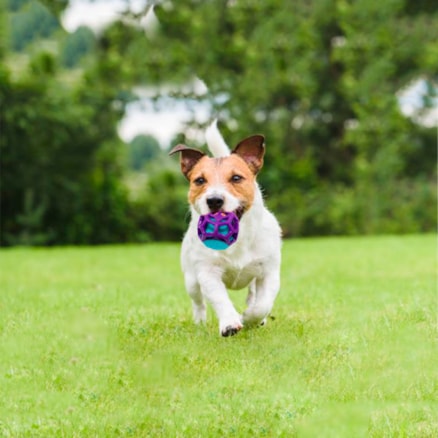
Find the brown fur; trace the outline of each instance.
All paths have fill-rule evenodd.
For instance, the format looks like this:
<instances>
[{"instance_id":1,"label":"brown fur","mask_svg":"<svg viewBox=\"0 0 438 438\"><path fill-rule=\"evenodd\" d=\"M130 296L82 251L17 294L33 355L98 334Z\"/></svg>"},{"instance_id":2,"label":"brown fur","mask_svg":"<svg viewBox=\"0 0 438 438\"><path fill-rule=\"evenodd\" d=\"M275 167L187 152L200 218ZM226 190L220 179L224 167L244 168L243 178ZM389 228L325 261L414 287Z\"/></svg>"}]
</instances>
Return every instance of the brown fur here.
<instances>
[{"instance_id":1,"label":"brown fur","mask_svg":"<svg viewBox=\"0 0 438 438\"><path fill-rule=\"evenodd\" d=\"M212 158L204 156L195 164L187 176L190 182L190 187L188 197L190 203L193 204L205 191L210 185L222 185L227 191L240 200L245 210L251 207L254 198L255 188L254 179L255 181L255 175L243 158L235 154L222 158ZM238 181L233 181L232 178L237 175L243 178ZM196 182L199 178L203 178L206 183L200 184Z\"/></svg>"}]
</instances>

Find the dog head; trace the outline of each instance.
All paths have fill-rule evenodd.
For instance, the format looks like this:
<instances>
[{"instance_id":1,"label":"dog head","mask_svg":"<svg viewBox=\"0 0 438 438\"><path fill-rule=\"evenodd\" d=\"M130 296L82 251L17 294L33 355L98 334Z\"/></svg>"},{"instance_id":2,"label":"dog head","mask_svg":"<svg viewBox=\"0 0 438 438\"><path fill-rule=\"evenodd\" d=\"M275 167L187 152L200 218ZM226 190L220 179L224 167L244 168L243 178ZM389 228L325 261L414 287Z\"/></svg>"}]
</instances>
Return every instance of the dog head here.
<instances>
[{"instance_id":1,"label":"dog head","mask_svg":"<svg viewBox=\"0 0 438 438\"><path fill-rule=\"evenodd\" d=\"M254 135L241 141L229 155L221 158L212 158L200 151L180 144L171 150L170 155L180 152L180 158L181 170L190 183L188 198L195 211L202 215L217 211L234 212L239 218L252 206L257 188L256 181L256 176L262 167L265 149L264 144L264 137L260 135Z\"/></svg>"}]
</instances>

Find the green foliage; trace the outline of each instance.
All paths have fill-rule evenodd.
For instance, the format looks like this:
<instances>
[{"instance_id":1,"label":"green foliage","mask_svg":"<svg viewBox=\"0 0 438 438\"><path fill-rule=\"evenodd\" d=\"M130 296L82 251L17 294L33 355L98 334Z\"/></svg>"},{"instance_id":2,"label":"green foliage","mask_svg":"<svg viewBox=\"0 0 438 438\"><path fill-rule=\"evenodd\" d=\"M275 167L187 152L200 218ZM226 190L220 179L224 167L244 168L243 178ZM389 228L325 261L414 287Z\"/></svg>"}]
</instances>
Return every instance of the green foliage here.
<instances>
[{"instance_id":1,"label":"green foliage","mask_svg":"<svg viewBox=\"0 0 438 438\"><path fill-rule=\"evenodd\" d=\"M16 11L20 10L25 4L29 3L29 0L7 0L7 5L8 9L15 12Z\"/></svg>"},{"instance_id":2,"label":"green foliage","mask_svg":"<svg viewBox=\"0 0 438 438\"><path fill-rule=\"evenodd\" d=\"M117 241L180 239L187 221L186 181L169 168L158 145L150 138L139 137L126 147L117 137L116 128L128 102L134 99L133 86L157 89L157 103L183 100L195 109L198 102L211 110L211 115L220 119L222 130L231 146L251 133L263 132L267 140L266 165L258 177L269 206L279 218L286 236L306 235L421 232L436 229L436 130L419 125L401 114L397 94L420 77L426 85L425 107L436 107L438 36L438 10L428 1L399 0L379 1L286 0L201 2L192 0L158 2L154 9L160 24L154 32L141 28L138 14L127 14L95 37L89 29L80 28L71 36L59 29L57 18L67 4L67 0L24 1L8 0L7 12L9 40L14 50L33 50L26 55L0 52L7 62L0 65L0 93L3 131L0 140L1 154L2 244L23 243L97 243ZM141 170L143 182L136 181L134 194L125 187L126 173ZM195 78L201 78L209 90L201 96L189 86ZM43 47L31 43L49 37L58 39ZM195 121L195 111L185 127L206 128ZM174 138L185 141L183 131ZM5 66L13 64L10 74Z\"/></svg>"},{"instance_id":3,"label":"green foliage","mask_svg":"<svg viewBox=\"0 0 438 438\"><path fill-rule=\"evenodd\" d=\"M45 78L49 78L56 74L57 64L56 66L56 61L53 56L49 53L45 52L40 52L30 60L29 67L30 72L35 75L38 79L38 81L43 80Z\"/></svg>"},{"instance_id":4,"label":"green foliage","mask_svg":"<svg viewBox=\"0 0 438 438\"><path fill-rule=\"evenodd\" d=\"M2 116L3 131L0 138L2 219L1 224L1 244L25 243L21 236L26 235L27 243L102 243L129 239L130 225L126 214L128 197L121 184L121 167L118 163L116 151L121 148L116 136L115 125L120 115L112 106L112 100L97 86L93 86L91 77L86 85L75 90L67 90L56 81L53 70L53 60L48 54L41 54L30 65L32 74L13 82L4 70L0 83L0 97L4 110ZM27 236L31 230L37 236L45 236L44 242L40 238ZM35 215L31 226L23 218Z\"/></svg>"},{"instance_id":5,"label":"green foliage","mask_svg":"<svg viewBox=\"0 0 438 438\"><path fill-rule=\"evenodd\" d=\"M438 436L438 384L436 368L436 236L310 239L284 241L282 287L273 311L274 318L265 327L246 330L231 338L221 338L210 308L206 326L196 326L192 321L190 300L185 291L179 265L179 244L157 244L92 248L10 249L0 251L1 264L0 277L0 385L3 397L0 406L0 435L6 437L180 437L431 437ZM239 310L244 309L246 290L230 293Z\"/></svg>"},{"instance_id":6,"label":"green foliage","mask_svg":"<svg viewBox=\"0 0 438 438\"><path fill-rule=\"evenodd\" d=\"M0 59L3 62L8 43L7 42L8 32L6 20L6 11L4 3L0 3Z\"/></svg>"},{"instance_id":7,"label":"green foliage","mask_svg":"<svg viewBox=\"0 0 438 438\"><path fill-rule=\"evenodd\" d=\"M304 195L298 190L289 190L273 199L269 204L273 211L278 212L277 216L282 224L284 233L288 235L305 234L303 230L310 230L308 234L331 235L388 234L414 232L427 232L434 229L436 225L436 185L427 179L405 180L389 182L381 189L366 181L355 187L337 186L327 185L308 192ZM283 208L289 206L288 210Z\"/></svg>"},{"instance_id":8,"label":"green foliage","mask_svg":"<svg viewBox=\"0 0 438 438\"><path fill-rule=\"evenodd\" d=\"M155 240L166 240L181 241L188 224L189 215L187 203L187 187L185 179L179 173L169 169L164 169L155 173L149 177L145 191L140 197L133 202L134 221L143 232L143 235Z\"/></svg>"},{"instance_id":9,"label":"green foliage","mask_svg":"<svg viewBox=\"0 0 438 438\"><path fill-rule=\"evenodd\" d=\"M45 38L49 36L60 27L58 20L47 8L38 1L24 2L24 6L11 16L10 29L10 39L11 49L17 51L21 51L32 41L38 38ZM18 9L19 4L14 1L10 7Z\"/></svg>"},{"instance_id":10,"label":"green foliage","mask_svg":"<svg viewBox=\"0 0 438 438\"><path fill-rule=\"evenodd\" d=\"M427 2L414 3L397 0L383 4L377 0L359 2L305 1L290 2L279 0L260 2L204 2L181 0L176 8L164 3L154 8L160 23L158 33L148 38L133 36L133 30L119 24L108 32L112 57L124 55L124 63L137 67L131 70L125 66L120 81L138 81L140 71L144 72L143 78L150 83L165 84L169 82L184 84L197 75L209 87L207 96L190 95L192 99L207 101L225 123L226 138L235 142L253 132L264 132L267 139L266 165L259 178L270 203L281 217L287 235L327 234L349 230L357 232L385 232L390 229L408 232L418 229L430 229L431 220L418 224L413 220L404 220L406 215L418 219L416 196L423 200L424 217L432 218L436 196L434 188L436 155L435 130L423 128L401 115L396 95L399 90L421 76L428 82L431 97L437 86L438 71L432 59L437 47L438 33L438 9L430 10ZM350 226L333 226L330 210L332 204L345 204L345 193L350 193L355 205L350 207L354 214L343 217L341 208L335 207L342 220L355 223ZM371 227L362 205L378 212ZM131 36L129 50L123 49L127 34ZM428 55L417 49L426 46Z\"/></svg>"},{"instance_id":11,"label":"green foliage","mask_svg":"<svg viewBox=\"0 0 438 438\"><path fill-rule=\"evenodd\" d=\"M160 146L158 142L153 136L147 135L137 135L129 144L129 165L132 170L138 171L142 169L145 165L147 163L156 159L161 153Z\"/></svg>"},{"instance_id":12,"label":"green foliage","mask_svg":"<svg viewBox=\"0 0 438 438\"><path fill-rule=\"evenodd\" d=\"M39 205L34 204L34 194L31 188L24 195L23 213L16 216L16 221L20 231L16 234L6 234L5 239L8 244L13 245L22 245L27 246L47 244L53 236L48 233L43 232L43 220L47 207L46 203L44 201Z\"/></svg>"},{"instance_id":13,"label":"green foliage","mask_svg":"<svg viewBox=\"0 0 438 438\"><path fill-rule=\"evenodd\" d=\"M85 26L81 26L72 33L67 35L64 41L60 57L61 62L64 67L69 68L77 66L83 57L93 53L96 45L96 38L92 30Z\"/></svg>"}]
</instances>

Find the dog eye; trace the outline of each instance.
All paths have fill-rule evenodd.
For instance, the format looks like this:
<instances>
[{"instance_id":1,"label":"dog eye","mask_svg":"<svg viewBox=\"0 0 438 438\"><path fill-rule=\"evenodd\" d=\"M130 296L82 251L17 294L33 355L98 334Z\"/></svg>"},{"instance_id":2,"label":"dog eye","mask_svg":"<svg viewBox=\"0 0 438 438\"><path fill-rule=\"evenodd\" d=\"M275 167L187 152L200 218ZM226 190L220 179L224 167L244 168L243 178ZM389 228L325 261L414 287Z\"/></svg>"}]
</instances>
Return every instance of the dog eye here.
<instances>
[{"instance_id":1,"label":"dog eye","mask_svg":"<svg viewBox=\"0 0 438 438\"><path fill-rule=\"evenodd\" d=\"M231 177L231 182L236 183L237 183L243 180L243 177L239 175L236 174Z\"/></svg>"},{"instance_id":2,"label":"dog eye","mask_svg":"<svg viewBox=\"0 0 438 438\"><path fill-rule=\"evenodd\" d=\"M204 177L199 177L195 179L194 182L196 185L200 186L206 183L206 181Z\"/></svg>"}]
</instances>

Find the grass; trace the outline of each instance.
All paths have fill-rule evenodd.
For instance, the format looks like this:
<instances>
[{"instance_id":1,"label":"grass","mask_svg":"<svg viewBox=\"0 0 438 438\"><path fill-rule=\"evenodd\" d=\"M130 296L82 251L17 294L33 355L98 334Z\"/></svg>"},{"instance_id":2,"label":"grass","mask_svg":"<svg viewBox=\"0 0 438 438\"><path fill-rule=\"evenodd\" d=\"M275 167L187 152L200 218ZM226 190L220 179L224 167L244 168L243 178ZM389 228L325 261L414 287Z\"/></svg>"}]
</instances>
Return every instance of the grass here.
<instances>
[{"instance_id":1,"label":"grass","mask_svg":"<svg viewBox=\"0 0 438 438\"><path fill-rule=\"evenodd\" d=\"M208 325L199 327L192 324L190 302L185 293L178 262L179 246L174 244L54 249L10 249L1 251L0 334L0 437L108 437L116 436L187 437L434 437L438 436L438 386L436 359L437 298L435 236L418 236L313 239L285 241L283 251L282 288L273 313L275 317L266 327L244 331L231 338L219 338L216 319L210 310ZM245 292L230 292L239 308L243 307Z\"/></svg>"}]
</instances>

